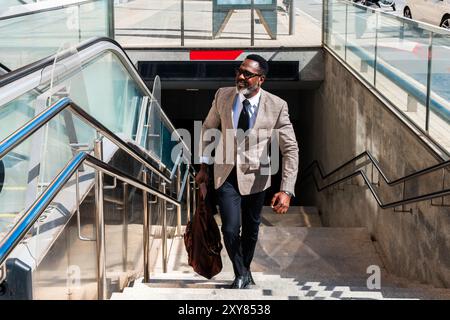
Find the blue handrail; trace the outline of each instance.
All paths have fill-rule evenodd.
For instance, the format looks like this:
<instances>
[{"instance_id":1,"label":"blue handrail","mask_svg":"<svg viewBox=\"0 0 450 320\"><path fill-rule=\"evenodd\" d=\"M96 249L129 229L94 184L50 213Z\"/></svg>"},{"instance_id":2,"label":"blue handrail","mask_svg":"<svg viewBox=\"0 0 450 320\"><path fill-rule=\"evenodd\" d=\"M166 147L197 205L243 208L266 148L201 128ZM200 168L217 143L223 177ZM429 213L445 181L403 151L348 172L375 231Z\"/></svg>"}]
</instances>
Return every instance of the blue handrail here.
<instances>
[{"instance_id":1,"label":"blue handrail","mask_svg":"<svg viewBox=\"0 0 450 320\"><path fill-rule=\"evenodd\" d=\"M35 132L44 126L54 117L67 108L79 116L85 121L100 132L124 151L167 182L171 183L171 179L162 173L145 158L107 128L77 105L68 98L64 97L56 102L56 103L39 114L0 143L0 159Z\"/></svg>"}]
</instances>

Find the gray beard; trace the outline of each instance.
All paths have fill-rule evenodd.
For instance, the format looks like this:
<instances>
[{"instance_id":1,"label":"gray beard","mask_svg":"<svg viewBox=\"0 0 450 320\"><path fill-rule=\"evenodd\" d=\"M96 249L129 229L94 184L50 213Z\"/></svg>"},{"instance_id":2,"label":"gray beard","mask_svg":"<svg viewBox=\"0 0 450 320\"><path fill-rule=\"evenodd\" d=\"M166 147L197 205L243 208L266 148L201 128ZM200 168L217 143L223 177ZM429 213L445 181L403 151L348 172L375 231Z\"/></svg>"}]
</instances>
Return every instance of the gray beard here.
<instances>
[{"instance_id":1,"label":"gray beard","mask_svg":"<svg viewBox=\"0 0 450 320\"><path fill-rule=\"evenodd\" d=\"M251 94L257 90L259 88L258 85L254 85L256 86L241 89L237 88L238 92L244 95L245 96L247 96Z\"/></svg>"}]
</instances>

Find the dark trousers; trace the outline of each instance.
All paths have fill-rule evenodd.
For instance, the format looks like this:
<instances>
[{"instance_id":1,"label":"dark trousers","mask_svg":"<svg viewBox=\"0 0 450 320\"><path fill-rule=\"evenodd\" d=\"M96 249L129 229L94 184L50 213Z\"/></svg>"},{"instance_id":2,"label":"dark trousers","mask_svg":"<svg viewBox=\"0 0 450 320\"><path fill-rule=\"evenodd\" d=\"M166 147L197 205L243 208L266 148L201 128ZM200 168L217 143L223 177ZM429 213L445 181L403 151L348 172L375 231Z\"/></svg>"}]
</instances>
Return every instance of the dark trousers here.
<instances>
[{"instance_id":1,"label":"dark trousers","mask_svg":"<svg viewBox=\"0 0 450 320\"><path fill-rule=\"evenodd\" d=\"M222 232L226 249L231 261L232 261L234 272L236 276L244 276L250 268L251 261L252 261L258 237L259 227L261 220L261 212L264 202L265 191L248 195L241 195L238 188L235 168L217 191L217 200L219 205L222 223ZM241 225L243 231L240 233Z\"/></svg>"}]
</instances>

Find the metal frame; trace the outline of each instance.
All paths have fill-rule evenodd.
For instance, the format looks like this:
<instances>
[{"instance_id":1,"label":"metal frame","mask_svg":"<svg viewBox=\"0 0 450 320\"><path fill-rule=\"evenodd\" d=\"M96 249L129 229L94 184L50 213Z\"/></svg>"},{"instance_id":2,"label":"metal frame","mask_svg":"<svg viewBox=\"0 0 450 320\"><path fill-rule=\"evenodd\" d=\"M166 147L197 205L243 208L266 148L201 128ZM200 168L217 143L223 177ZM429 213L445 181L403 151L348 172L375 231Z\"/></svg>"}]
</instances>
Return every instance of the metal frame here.
<instances>
[{"instance_id":1,"label":"metal frame","mask_svg":"<svg viewBox=\"0 0 450 320\"><path fill-rule=\"evenodd\" d=\"M98 294L99 299L106 299L105 238L103 207L103 174L107 174L143 191L144 194L149 193L158 197L163 203L168 202L178 207L182 205L180 202L131 176L119 170L84 152L81 152L73 158L51 183L47 189L22 216L17 223L0 242L0 267L8 256L26 235L29 230L58 194L69 180L76 172L82 164L86 164L96 170L95 194L96 196L96 223L97 245L97 260ZM165 270L167 270L167 246L163 259ZM144 260L147 264L143 269L148 271L148 250L143 252L147 256ZM149 237L144 237L145 248L148 248ZM101 150L101 143L97 142L96 145L97 151Z\"/></svg>"},{"instance_id":2,"label":"metal frame","mask_svg":"<svg viewBox=\"0 0 450 320\"><path fill-rule=\"evenodd\" d=\"M103 209L104 195L103 191L105 187L102 175L106 174L125 183L143 191L144 207L144 235L143 239L144 259L144 277L148 282L149 274L149 226L148 193L160 200L160 208L163 214L163 270L167 273L167 238L166 203L168 202L177 207L177 212L181 215L181 201L165 194L166 182L173 182L108 129L67 98L62 98L52 106L42 112L4 140L0 145L0 158L1 158L45 125L54 117L67 108L97 130L98 136L94 145L94 157L83 151L79 152L64 168L22 216L16 224L0 242L0 268L4 268L3 264L8 256L26 235L28 231L47 208L73 175L76 174L76 186L78 225L79 227L79 209L78 172L80 167L85 164L95 169L96 234L98 299L105 299L107 294L106 289L105 238L104 214ZM129 155L140 162L145 166L144 173L144 183L131 176L102 162L102 136L106 137L117 145ZM156 174L161 181L161 192L147 184L147 169ZM182 198L180 170L181 161L177 168L177 183L178 199ZM181 216L179 216L177 228L181 234ZM184 180L189 176L191 168L189 165ZM93 240L85 238L84 240Z\"/></svg>"}]
</instances>

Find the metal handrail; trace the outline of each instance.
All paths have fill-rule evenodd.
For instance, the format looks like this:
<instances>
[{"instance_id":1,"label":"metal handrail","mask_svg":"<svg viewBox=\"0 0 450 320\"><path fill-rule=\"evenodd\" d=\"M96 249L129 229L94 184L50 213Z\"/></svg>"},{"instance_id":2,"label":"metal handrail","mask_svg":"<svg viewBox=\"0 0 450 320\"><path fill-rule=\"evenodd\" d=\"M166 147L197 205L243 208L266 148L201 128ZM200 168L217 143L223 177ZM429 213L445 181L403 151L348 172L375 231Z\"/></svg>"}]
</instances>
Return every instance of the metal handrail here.
<instances>
[{"instance_id":1,"label":"metal handrail","mask_svg":"<svg viewBox=\"0 0 450 320\"><path fill-rule=\"evenodd\" d=\"M83 151L77 154L63 169L55 178L48 187L35 201L28 210L24 213L16 224L0 242L0 267L8 256L25 236L32 226L51 203L73 175L77 172L81 165L86 164L99 172L104 173L116 178L145 192L156 196L160 199L181 208L181 203L177 200L123 172L90 155ZM97 224L97 228L104 229L104 225ZM97 188L102 189L102 187Z\"/></svg>"},{"instance_id":2,"label":"metal handrail","mask_svg":"<svg viewBox=\"0 0 450 320\"><path fill-rule=\"evenodd\" d=\"M375 167L380 174L387 185L392 186L396 185L403 182L407 181L443 168L450 166L450 160L445 161L405 176L392 181L386 176L383 170L380 166L379 163L372 154L368 151L364 151L327 174L324 175L321 167L318 161L314 160L304 171L304 177L308 176L305 174L315 166L317 166L321 176L321 179L324 180L331 176L345 167L354 162L366 156L368 157L370 161Z\"/></svg>"},{"instance_id":3,"label":"metal handrail","mask_svg":"<svg viewBox=\"0 0 450 320\"><path fill-rule=\"evenodd\" d=\"M359 175L361 175L364 181L380 207L383 209L391 208L412 203L445 196L450 194L450 188L444 189L440 191L428 193L420 196L416 196L405 199L384 204L379 197L372 184L364 171L358 170L320 188L318 182L311 169L318 168L322 181L333 175L348 165L360 159L364 156L368 156L370 161L380 174L388 186L393 186L424 175L439 169L442 169L450 165L450 160L429 167L405 176L392 181L387 177L377 161L369 151L365 151L351 159L329 173L324 175L321 167L318 161L314 160L305 170L301 180L304 181L308 176L312 175L314 180L315 185L318 192L322 191Z\"/></svg>"},{"instance_id":4,"label":"metal handrail","mask_svg":"<svg viewBox=\"0 0 450 320\"><path fill-rule=\"evenodd\" d=\"M162 200L161 209L165 211L166 201L177 207L178 219L178 229L181 235L181 204L182 192L184 188L180 188L180 167L182 162L178 162L178 170L177 181L179 192L176 199L166 194L164 186L161 191L146 184L127 174L101 161L102 152L101 139L97 139L95 143L95 157L90 155L83 151L77 154L56 177L47 188L21 217L15 225L0 242L0 267L2 266L6 258L23 238L31 227L50 204L62 188L73 175L78 172L78 168L84 163L96 170L95 189L96 189L97 233L96 240L97 244L98 292L100 299L105 297L105 281L104 261L105 257L104 240L103 191L104 187L101 173L105 173L130 185L144 191L144 210L148 209L147 192ZM63 98L41 113L0 143L0 159L33 134L66 108L76 114L84 121L93 127L101 134L117 145L131 156L162 178L161 186L165 185L166 181L172 182L143 157L108 129L74 103L68 98ZM144 254L145 265L143 270L148 270L148 249ZM183 180L192 174L189 165ZM163 256L163 269L166 270L167 256ZM188 207L188 215L190 211L190 197L187 195ZM167 254L165 239L163 239L163 251ZM148 239L144 239L144 248L148 248ZM148 228L148 220L143 228ZM183 183L183 187L186 185L186 179ZM165 228L166 222L162 221ZM148 282L148 271L146 271L147 278Z\"/></svg>"},{"instance_id":5,"label":"metal handrail","mask_svg":"<svg viewBox=\"0 0 450 320\"><path fill-rule=\"evenodd\" d=\"M62 98L52 106L46 109L37 116L18 129L4 140L0 143L0 158L1 158L30 136L49 122L53 118L67 108L74 113L87 123L93 127L127 153L167 182L171 182L171 180L163 174L146 159L111 131L68 98Z\"/></svg>"}]
</instances>

